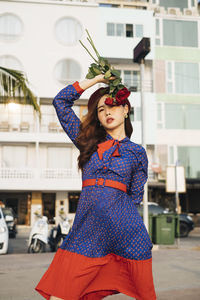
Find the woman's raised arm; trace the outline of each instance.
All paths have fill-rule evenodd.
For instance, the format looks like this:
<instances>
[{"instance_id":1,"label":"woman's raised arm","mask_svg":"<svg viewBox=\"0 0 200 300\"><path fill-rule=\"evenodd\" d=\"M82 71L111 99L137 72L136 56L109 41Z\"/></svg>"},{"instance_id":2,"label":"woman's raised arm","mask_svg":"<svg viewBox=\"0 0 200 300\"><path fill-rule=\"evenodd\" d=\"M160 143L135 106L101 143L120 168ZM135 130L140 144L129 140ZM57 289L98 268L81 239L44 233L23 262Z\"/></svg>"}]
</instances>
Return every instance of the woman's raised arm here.
<instances>
[{"instance_id":1,"label":"woman's raised arm","mask_svg":"<svg viewBox=\"0 0 200 300\"><path fill-rule=\"evenodd\" d=\"M107 83L108 81L104 79L104 75L99 74L101 75L99 75L92 79L86 79L80 82L80 84L77 80L73 85L69 85L61 90L56 96L53 101L53 104L56 110L57 115L62 127L66 133L75 145L76 147L76 139L79 133L80 123L80 119L77 117L72 108L73 105L75 100L77 100L84 91L85 90L100 82Z\"/></svg>"}]
</instances>

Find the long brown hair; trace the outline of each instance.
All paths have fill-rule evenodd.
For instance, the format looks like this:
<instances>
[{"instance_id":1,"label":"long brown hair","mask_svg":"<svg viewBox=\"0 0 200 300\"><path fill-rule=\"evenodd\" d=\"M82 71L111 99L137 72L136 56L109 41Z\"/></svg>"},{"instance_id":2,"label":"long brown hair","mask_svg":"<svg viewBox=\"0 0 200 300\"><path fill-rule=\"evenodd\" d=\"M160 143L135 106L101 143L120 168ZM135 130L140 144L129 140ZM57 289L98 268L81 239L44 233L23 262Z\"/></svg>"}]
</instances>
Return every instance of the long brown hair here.
<instances>
[{"instance_id":1,"label":"long brown hair","mask_svg":"<svg viewBox=\"0 0 200 300\"><path fill-rule=\"evenodd\" d=\"M78 165L79 169L83 170L84 164L88 162L93 153L97 151L97 145L102 142L105 141L107 133L103 126L100 125L97 114L97 105L101 97L109 93L109 88L100 88L91 95L89 100L91 104L87 114L82 122L80 127L80 131L76 141L80 151L80 154L78 158ZM125 119L125 131L126 135L130 138L133 131L132 124L131 124L129 112L128 113L128 118Z\"/></svg>"}]
</instances>

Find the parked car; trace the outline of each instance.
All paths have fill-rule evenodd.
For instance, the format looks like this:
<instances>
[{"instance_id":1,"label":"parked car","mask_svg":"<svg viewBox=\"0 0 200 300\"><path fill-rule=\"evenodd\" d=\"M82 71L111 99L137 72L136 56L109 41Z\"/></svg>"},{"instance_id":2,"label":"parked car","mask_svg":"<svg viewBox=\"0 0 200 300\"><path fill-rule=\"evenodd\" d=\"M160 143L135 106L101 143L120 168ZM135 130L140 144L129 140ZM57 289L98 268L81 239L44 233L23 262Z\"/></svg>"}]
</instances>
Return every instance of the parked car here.
<instances>
[{"instance_id":1,"label":"parked car","mask_svg":"<svg viewBox=\"0 0 200 300\"><path fill-rule=\"evenodd\" d=\"M16 225L17 223L17 219L15 214L12 208L8 207L3 207L2 209L5 220L6 221L9 232L9 236L15 238L17 233L17 229Z\"/></svg>"},{"instance_id":2,"label":"parked car","mask_svg":"<svg viewBox=\"0 0 200 300\"><path fill-rule=\"evenodd\" d=\"M6 254L8 250L8 245L9 235L7 225L5 220L4 217L1 207L0 208L0 254Z\"/></svg>"},{"instance_id":3,"label":"parked car","mask_svg":"<svg viewBox=\"0 0 200 300\"><path fill-rule=\"evenodd\" d=\"M184 213L180 213L182 214L179 214L180 228L180 237L187 237L190 231L192 231L194 228L194 223L191 217L191 216L188 215ZM149 214L156 215L165 213L169 213L169 209L164 208L160 206L156 203L152 202L148 202L148 210ZM138 210L141 216L142 214L143 216L143 203L142 203L138 206Z\"/></svg>"}]
</instances>

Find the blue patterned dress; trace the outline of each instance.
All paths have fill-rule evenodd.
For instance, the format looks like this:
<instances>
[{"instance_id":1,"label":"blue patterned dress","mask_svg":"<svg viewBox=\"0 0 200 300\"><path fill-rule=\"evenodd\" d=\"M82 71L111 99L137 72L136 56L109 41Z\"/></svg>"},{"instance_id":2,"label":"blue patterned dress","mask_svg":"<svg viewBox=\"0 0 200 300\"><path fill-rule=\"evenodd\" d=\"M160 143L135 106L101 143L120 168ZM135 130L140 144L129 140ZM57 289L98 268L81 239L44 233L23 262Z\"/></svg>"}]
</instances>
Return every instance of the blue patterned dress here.
<instances>
[{"instance_id":1,"label":"blue patterned dress","mask_svg":"<svg viewBox=\"0 0 200 300\"><path fill-rule=\"evenodd\" d=\"M126 185L127 193L115 188L99 185L83 187L80 197L76 214L72 229L57 252L49 268L35 289L47 299L52 295L63 299L76 300L101 299L108 295L119 293L123 293L141 300L156 300L152 272L152 242L137 209L138 204L143 200L144 185L147 180L148 159L144 148L126 137L119 141L114 140L113 145L103 153L102 160L97 152L93 153L90 159L84 166L82 174L82 180L103 178L120 182ZM60 91L53 101L60 122L65 132L76 146L76 139L79 133L80 121L72 109L73 102L80 97L81 93L76 84L67 86ZM113 140L112 136L107 134L106 141ZM117 148L119 155L113 156ZM56 285L52 287L54 281Z\"/></svg>"}]
</instances>

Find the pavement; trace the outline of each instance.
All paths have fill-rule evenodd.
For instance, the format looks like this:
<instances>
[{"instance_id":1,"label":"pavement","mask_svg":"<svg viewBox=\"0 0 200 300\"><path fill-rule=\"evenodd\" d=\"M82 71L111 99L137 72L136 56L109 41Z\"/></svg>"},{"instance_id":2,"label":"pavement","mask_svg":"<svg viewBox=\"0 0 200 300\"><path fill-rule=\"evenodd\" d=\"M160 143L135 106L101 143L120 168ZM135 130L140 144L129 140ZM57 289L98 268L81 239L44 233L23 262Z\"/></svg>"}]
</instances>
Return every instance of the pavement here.
<instances>
[{"instance_id":1,"label":"pavement","mask_svg":"<svg viewBox=\"0 0 200 300\"><path fill-rule=\"evenodd\" d=\"M153 257L153 271L154 281L157 297L158 300L200 300L200 228L195 228L187 238L181 239L179 244L154 247L152 255ZM39 254L26 254L27 247L24 249L28 235L30 229L20 229L16 239L10 239L9 252L10 254L0 256L0 300L40 300L44 299L34 291L34 288L48 267L55 254L50 252ZM121 294L107 297L108 300L123 300L134 299L124 295Z\"/></svg>"}]
</instances>

